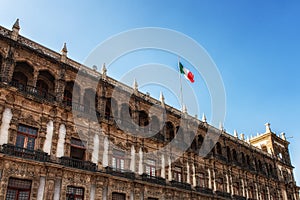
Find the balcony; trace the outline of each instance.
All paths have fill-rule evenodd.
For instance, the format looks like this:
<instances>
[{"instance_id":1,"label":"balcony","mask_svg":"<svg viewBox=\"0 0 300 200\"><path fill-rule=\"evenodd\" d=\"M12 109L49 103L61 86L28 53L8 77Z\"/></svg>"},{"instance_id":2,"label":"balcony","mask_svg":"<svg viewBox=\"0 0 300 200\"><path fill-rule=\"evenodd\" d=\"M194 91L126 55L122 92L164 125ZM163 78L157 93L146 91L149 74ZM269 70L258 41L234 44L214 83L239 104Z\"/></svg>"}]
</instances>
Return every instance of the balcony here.
<instances>
[{"instance_id":1,"label":"balcony","mask_svg":"<svg viewBox=\"0 0 300 200\"><path fill-rule=\"evenodd\" d=\"M233 195L232 198L234 200L247 200L247 198L242 196L237 195Z\"/></svg>"},{"instance_id":2,"label":"balcony","mask_svg":"<svg viewBox=\"0 0 300 200\"><path fill-rule=\"evenodd\" d=\"M209 188L196 186L195 188L197 192L199 192L205 194L212 195L213 194L213 190Z\"/></svg>"},{"instance_id":3,"label":"balcony","mask_svg":"<svg viewBox=\"0 0 300 200\"><path fill-rule=\"evenodd\" d=\"M227 158L225 156L218 154L217 155L216 153L215 158L225 163L227 162Z\"/></svg>"},{"instance_id":4,"label":"balcony","mask_svg":"<svg viewBox=\"0 0 300 200\"><path fill-rule=\"evenodd\" d=\"M50 160L50 156L46 153L42 151L38 150L31 150L19 147L9 144L4 144L1 149L1 153L12 156L14 156L26 159L34 160L44 162L49 162Z\"/></svg>"},{"instance_id":5,"label":"balcony","mask_svg":"<svg viewBox=\"0 0 300 200\"><path fill-rule=\"evenodd\" d=\"M165 140L163 135L159 132L160 133L158 133L151 137L151 138L156 140L160 142L164 142L164 140Z\"/></svg>"},{"instance_id":6,"label":"balcony","mask_svg":"<svg viewBox=\"0 0 300 200\"><path fill-rule=\"evenodd\" d=\"M133 172L119 169L112 168L110 167L106 167L105 170L106 173L111 175L125 178L129 179L133 179L131 180L135 179L135 174Z\"/></svg>"},{"instance_id":7,"label":"balcony","mask_svg":"<svg viewBox=\"0 0 300 200\"><path fill-rule=\"evenodd\" d=\"M85 170L92 171L96 171L97 169L97 168L96 164L92 163L93 162L87 161L79 160L68 157L61 157L59 160L59 164L69 167Z\"/></svg>"},{"instance_id":8,"label":"balcony","mask_svg":"<svg viewBox=\"0 0 300 200\"><path fill-rule=\"evenodd\" d=\"M170 182L173 187L181 188L182 189L191 190L191 185L187 183L180 182L173 180Z\"/></svg>"},{"instance_id":9,"label":"balcony","mask_svg":"<svg viewBox=\"0 0 300 200\"><path fill-rule=\"evenodd\" d=\"M149 175L144 173L144 174L141 175L143 181L148 181L146 182L162 185L166 185L166 183L165 179L160 177L152 176Z\"/></svg>"},{"instance_id":10,"label":"balcony","mask_svg":"<svg viewBox=\"0 0 300 200\"><path fill-rule=\"evenodd\" d=\"M45 100L51 102L55 101L56 99L55 95L50 93L46 91L43 91L32 86L20 84L20 83L12 81L11 83L10 81L10 85L16 88L22 93L33 96L38 99L43 100Z\"/></svg>"},{"instance_id":11,"label":"balcony","mask_svg":"<svg viewBox=\"0 0 300 200\"><path fill-rule=\"evenodd\" d=\"M215 191L215 194L218 196L223 197L227 199L231 199L231 194L226 192L220 191Z\"/></svg>"}]
</instances>

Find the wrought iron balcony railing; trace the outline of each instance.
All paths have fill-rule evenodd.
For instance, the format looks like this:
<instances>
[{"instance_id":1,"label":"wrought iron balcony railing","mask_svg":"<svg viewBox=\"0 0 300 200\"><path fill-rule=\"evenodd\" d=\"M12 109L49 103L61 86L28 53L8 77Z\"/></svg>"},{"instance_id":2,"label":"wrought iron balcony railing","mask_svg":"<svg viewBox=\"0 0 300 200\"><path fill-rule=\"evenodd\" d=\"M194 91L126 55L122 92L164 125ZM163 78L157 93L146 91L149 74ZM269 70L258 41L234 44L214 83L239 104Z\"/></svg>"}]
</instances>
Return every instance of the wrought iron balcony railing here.
<instances>
[{"instance_id":1,"label":"wrought iron balcony railing","mask_svg":"<svg viewBox=\"0 0 300 200\"><path fill-rule=\"evenodd\" d=\"M166 185L166 183L165 179L160 177L152 176L149 175L144 173L144 174L141 175L143 181L147 181L148 182L162 185Z\"/></svg>"},{"instance_id":2,"label":"wrought iron balcony railing","mask_svg":"<svg viewBox=\"0 0 300 200\"><path fill-rule=\"evenodd\" d=\"M217 155L216 153L215 158L224 162L225 164L227 162L227 158L225 156L218 154Z\"/></svg>"},{"instance_id":3,"label":"wrought iron balcony railing","mask_svg":"<svg viewBox=\"0 0 300 200\"><path fill-rule=\"evenodd\" d=\"M49 162L50 160L50 156L46 153L42 151L38 150L31 150L19 147L9 144L4 144L3 146L2 144L1 152L4 154L19 157L21 158L34 160L44 162Z\"/></svg>"},{"instance_id":4,"label":"wrought iron balcony railing","mask_svg":"<svg viewBox=\"0 0 300 200\"><path fill-rule=\"evenodd\" d=\"M226 199L231 199L231 194L226 192L220 191L215 191L215 194L221 197L228 198Z\"/></svg>"},{"instance_id":5,"label":"wrought iron balcony railing","mask_svg":"<svg viewBox=\"0 0 300 200\"><path fill-rule=\"evenodd\" d=\"M201 192L200 193L212 195L213 194L213 190L209 188L197 186L195 188L197 192Z\"/></svg>"},{"instance_id":6,"label":"wrought iron balcony railing","mask_svg":"<svg viewBox=\"0 0 300 200\"><path fill-rule=\"evenodd\" d=\"M11 84L10 85L17 88L19 91L25 94L31 95L39 99L46 100L52 102L56 100L56 99L55 95L41 89L39 89L35 87L27 85L24 85L20 83L13 81L9 83Z\"/></svg>"},{"instance_id":7,"label":"wrought iron balcony railing","mask_svg":"<svg viewBox=\"0 0 300 200\"><path fill-rule=\"evenodd\" d=\"M111 167L106 167L105 170L106 173L109 174L114 175L112 176L117 176L129 179L133 179L131 180L135 179L135 174L133 172L125 170L113 168Z\"/></svg>"},{"instance_id":8,"label":"wrought iron balcony railing","mask_svg":"<svg viewBox=\"0 0 300 200\"><path fill-rule=\"evenodd\" d=\"M191 190L191 184L182 182L178 182L178 181L173 180L170 182L173 187L182 188L182 189Z\"/></svg>"},{"instance_id":9,"label":"wrought iron balcony railing","mask_svg":"<svg viewBox=\"0 0 300 200\"><path fill-rule=\"evenodd\" d=\"M234 200L247 200L247 198L239 195L233 195L232 198Z\"/></svg>"},{"instance_id":10,"label":"wrought iron balcony railing","mask_svg":"<svg viewBox=\"0 0 300 200\"><path fill-rule=\"evenodd\" d=\"M62 165L74 168L86 170L91 171L96 171L97 169L97 168L96 164L93 163L89 161L86 161L75 159L68 157L62 157L59 159L59 163Z\"/></svg>"}]
</instances>

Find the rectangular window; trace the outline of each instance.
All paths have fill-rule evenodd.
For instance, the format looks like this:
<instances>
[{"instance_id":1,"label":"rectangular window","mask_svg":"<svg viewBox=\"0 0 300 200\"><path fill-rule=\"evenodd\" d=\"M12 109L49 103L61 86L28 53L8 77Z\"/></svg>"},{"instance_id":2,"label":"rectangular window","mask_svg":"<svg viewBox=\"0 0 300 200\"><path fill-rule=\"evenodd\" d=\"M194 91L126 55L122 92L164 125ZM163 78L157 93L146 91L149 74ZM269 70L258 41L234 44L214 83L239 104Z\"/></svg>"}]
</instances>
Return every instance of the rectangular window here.
<instances>
[{"instance_id":1,"label":"rectangular window","mask_svg":"<svg viewBox=\"0 0 300 200\"><path fill-rule=\"evenodd\" d=\"M156 162L153 160L148 159L146 162L146 174L150 176L156 176Z\"/></svg>"},{"instance_id":2,"label":"rectangular window","mask_svg":"<svg viewBox=\"0 0 300 200\"><path fill-rule=\"evenodd\" d=\"M84 142L80 140L81 139L71 138L71 148L70 157L74 159L83 160L84 160L85 154L85 150L86 150L85 146L85 142Z\"/></svg>"},{"instance_id":3,"label":"rectangular window","mask_svg":"<svg viewBox=\"0 0 300 200\"><path fill-rule=\"evenodd\" d=\"M6 200L29 200L30 198L31 185L31 181L29 180L24 180L20 179L10 178L8 184L7 192L6 196Z\"/></svg>"},{"instance_id":4,"label":"rectangular window","mask_svg":"<svg viewBox=\"0 0 300 200\"><path fill-rule=\"evenodd\" d=\"M83 200L84 198L84 188L81 187L67 186L67 193L66 195L67 199L78 200Z\"/></svg>"},{"instance_id":5,"label":"rectangular window","mask_svg":"<svg viewBox=\"0 0 300 200\"><path fill-rule=\"evenodd\" d=\"M17 134L16 145L18 147L27 149L32 150L34 150L35 145L35 141L37 137L37 130L38 129L23 125L19 125L18 128Z\"/></svg>"},{"instance_id":6,"label":"rectangular window","mask_svg":"<svg viewBox=\"0 0 300 200\"><path fill-rule=\"evenodd\" d=\"M112 194L112 200L126 200L126 195L122 193L118 193L114 192Z\"/></svg>"},{"instance_id":7,"label":"rectangular window","mask_svg":"<svg viewBox=\"0 0 300 200\"><path fill-rule=\"evenodd\" d=\"M122 171L123 169L124 171L125 166L125 162L124 158L125 154L123 151L120 151L115 149L113 150L112 165L113 169Z\"/></svg>"},{"instance_id":8,"label":"rectangular window","mask_svg":"<svg viewBox=\"0 0 300 200\"><path fill-rule=\"evenodd\" d=\"M205 174L201 173L199 175L199 186L201 187L205 187Z\"/></svg>"},{"instance_id":9,"label":"rectangular window","mask_svg":"<svg viewBox=\"0 0 300 200\"><path fill-rule=\"evenodd\" d=\"M174 167L174 180L180 182L182 182L182 168L180 167Z\"/></svg>"}]
</instances>

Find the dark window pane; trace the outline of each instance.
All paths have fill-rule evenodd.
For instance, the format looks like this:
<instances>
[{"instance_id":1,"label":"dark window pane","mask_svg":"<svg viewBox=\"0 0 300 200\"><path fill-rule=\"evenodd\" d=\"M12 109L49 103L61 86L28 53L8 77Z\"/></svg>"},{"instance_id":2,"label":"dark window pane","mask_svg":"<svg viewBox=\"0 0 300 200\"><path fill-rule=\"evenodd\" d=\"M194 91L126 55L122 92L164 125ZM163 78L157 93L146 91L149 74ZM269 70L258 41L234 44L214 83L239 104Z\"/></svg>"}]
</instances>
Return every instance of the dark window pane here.
<instances>
[{"instance_id":1,"label":"dark window pane","mask_svg":"<svg viewBox=\"0 0 300 200\"><path fill-rule=\"evenodd\" d=\"M19 147L23 148L24 146L24 142L25 136L17 134L19 135L17 135L16 146Z\"/></svg>"},{"instance_id":2,"label":"dark window pane","mask_svg":"<svg viewBox=\"0 0 300 200\"><path fill-rule=\"evenodd\" d=\"M27 147L27 149L32 150L34 150L35 142L35 138L28 138Z\"/></svg>"}]
</instances>

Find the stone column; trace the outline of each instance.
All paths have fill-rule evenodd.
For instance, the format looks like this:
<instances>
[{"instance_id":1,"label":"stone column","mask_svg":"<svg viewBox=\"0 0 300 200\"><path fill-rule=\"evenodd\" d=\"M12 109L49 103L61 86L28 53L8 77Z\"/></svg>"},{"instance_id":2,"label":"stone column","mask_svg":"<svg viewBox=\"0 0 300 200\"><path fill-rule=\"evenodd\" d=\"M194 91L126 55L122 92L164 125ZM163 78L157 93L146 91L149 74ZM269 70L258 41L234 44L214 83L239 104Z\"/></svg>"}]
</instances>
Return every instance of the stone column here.
<instances>
[{"instance_id":1,"label":"stone column","mask_svg":"<svg viewBox=\"0 0 300 200\"><path fill-rule=\"evenodd\" d=\"M53 200L60 200L61 188L62 180L61 179L57 179L55 182L54 187L54 196Z\"/></svg>"},{"instance_id":2,"label":"stone column","mask_svg":"<svg viewBox=\"0 0 300 200\"><path fill-rule=\"evenodd\" d=\"M63 64L60 65L59 77L56 81L55 79L55 84L54 95L56 96L56 100L59 102L62 102L63 101L65 86L66 82L65 81L65 70L66 72L65 65Z\"/></svg>"},{"instance_id":3,"label":"stone column","mask_svg":"<svg viewBox=\"0 0 300 200\"><path fill-rule=\"evenodd\" d=\"M13 115L11 120L10 127L8 133L9 131L9 142L7 143L14 144L15 144L17 136L17 130L18 126L19 118L21 114L20 110L14 109L12 109L12 113Z\"/></svg>"},{"instance_id":4,"label":"stone column","mask_svg":"<svg viewBox=\"0 0 300 200\"><path fill-rule=\"evenodd\" d=\"M2 65L1 72L1 77L2 81L9 83L9 81L10 83L12 78L15 65L14 60L14 47L11 47L10 45L8 53L6 58L4 58L4 61Z\"/></svg>"},{"instance_id":5,"label":"stone column","mask_svg":"<svg viewBox=\"0 0 300 200\"><path fill-rule=\"evenodd\" d=\"M39 71L35 70L34 69L33 78L32 82L28 82L28 84L34 86L32 87L36 87L38 76L39 75Z\"/></svg>"},{"instance_id":6,"label":"stone column","mask_svg":"<svg viewBox=\"0 0 300 200\"><path fill-rule=\"evenodd\" d=\"M9 137L9 133L10 123L13 116L10 108L5 108L2 115L2 122L0 130L0 145L7 144L8 142Z\"/></svg>"},{"instance_id":7,"label":"stone column","mask_svg":"<svg viewBox=\"0 0 300 200\"><path fill-rule=\"evenodd\" d=\"M45 184L45 177L43 176L41 176L40 179L38 191L37 198L37 200L43 200L44 198Z\"/></svg>"}]
</instances>

